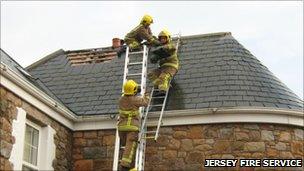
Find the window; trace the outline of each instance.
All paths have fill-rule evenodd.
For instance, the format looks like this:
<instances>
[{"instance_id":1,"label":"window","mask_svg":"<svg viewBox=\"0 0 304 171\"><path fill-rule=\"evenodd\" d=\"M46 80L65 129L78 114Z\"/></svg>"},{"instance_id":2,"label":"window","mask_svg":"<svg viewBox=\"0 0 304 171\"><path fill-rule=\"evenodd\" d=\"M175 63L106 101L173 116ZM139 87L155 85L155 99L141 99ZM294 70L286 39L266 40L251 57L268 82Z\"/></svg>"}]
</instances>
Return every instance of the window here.
<instances>
[{"instance_id":1,"label":"window","mask_svg":"<svg viewBox=\"0 0 304 171\"><path fill-rule=\"evenodd\" d=\"M54 141L54 136L56 132L50 125L40 126L32 122L26 118L26 112L21 108L17 108L18 112L17 119L13 121L12 125L13 129L12 134L15 138L15 142L12 148L11 155L9 161L14 164L14 170L32 171L35 170L54 170L52 165L55 158L56 147Z\"/></svg>"},{"instance_id":2,"label":"window","mask_svg":"<svg viewBox=\"0 0 304 171\"><path fill-rule=\"evenodd\" d=\"M22 169L25 170L38 170L38 163L39 145L40 138L41 128L35 124L29 121L26 122L25 133L24 143L23 158L23 162Z\"/></svg>"}]
</instances>

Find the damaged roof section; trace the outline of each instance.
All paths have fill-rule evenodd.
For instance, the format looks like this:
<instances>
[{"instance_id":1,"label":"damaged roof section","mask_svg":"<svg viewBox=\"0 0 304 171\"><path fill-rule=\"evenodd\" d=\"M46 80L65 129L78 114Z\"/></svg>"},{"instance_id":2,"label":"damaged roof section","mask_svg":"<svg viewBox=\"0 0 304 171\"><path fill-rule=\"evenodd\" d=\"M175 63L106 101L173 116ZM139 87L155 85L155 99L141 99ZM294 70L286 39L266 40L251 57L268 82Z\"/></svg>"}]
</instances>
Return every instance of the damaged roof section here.
<instances>
[{"instance_id":1,"label":"damaged roof section","mask_svg":"<svg viewBox=\"0 0 304 171\"><path fill-rule=\"evenodd\" d=\"M227 32L222 33L216 33L181 37L181 43L178 54L181 68L173 80L172 85L168 99L168 104L166 110L176 110L233 107L267 107L302 110L302 101L288 88L278 79L255 57ZM98 56L98 50L92 50L85 51L63 51L52 56L42 62L36 64L29 67L29 71L33 76L37 77L67 106L79 115L112 114L117 112L117 102L121 94L121 89L123 81L124 61L124 57L120 58L114 57L106 62L92 62L89 64L75 66L76 63L71 62L71 57L80 56L84 58L90 58L93 56ZM153 69L157 66L149 64L149 69Z\"/></svg>"},{"instance_id":2,"label":"damaged roof section","mask_svg":"<svg viewBox=\"0 0 304 171\"><path fill-rule=\"evenodd\" d=\"M117 53L111 48L101 48L97 49L89 49L83 50L67 51L66 54L72 66L82 65L89 64L105 62L108 62L116 57L117 57Z\"/></svg>"}]
</instances>

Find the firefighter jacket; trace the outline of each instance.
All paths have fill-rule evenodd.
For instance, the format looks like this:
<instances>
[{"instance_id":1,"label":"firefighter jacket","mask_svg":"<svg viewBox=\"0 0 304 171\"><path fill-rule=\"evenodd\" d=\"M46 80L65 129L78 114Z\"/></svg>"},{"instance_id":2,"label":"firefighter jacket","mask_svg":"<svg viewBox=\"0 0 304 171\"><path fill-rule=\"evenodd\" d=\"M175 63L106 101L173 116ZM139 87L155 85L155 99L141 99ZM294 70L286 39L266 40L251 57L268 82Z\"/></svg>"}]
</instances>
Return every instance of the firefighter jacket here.
<instances>
[{"instance_id":1,"label":"firefighter jacket","mask_svg":"<svg viewBox=\"0 0 304 171\"><path fill-rule=\"evenodd\" d=\"M120 131L139 131L139 107L146 106L148 105L149 97L147 96L143 97L135 96L131 96L133 95L128 96L124 95L119 100L119 112L118 129Z\"/></svg>"},{"instance_id":2,"label":"firefighter jacket","mask_svg":"<svg viewBox=\"0 0 304 171\"><path fill-rule=\"evenodd\" d=\"M147 40L148 42L153 44L153 43L157 44L158 40L154 37L153 36L151 30L149 26L145 26L142 24L141 24L136 27L130 32L125 36L125 42L136 41L140 43L141 42L144 40Z\"/></svg>"},{"instance_id":3,"label":"firefighter jacket","mask_svg":"<svg viewBox=\"0 0 304 171\"><path fill-rule=\"evenodd\" d=\"M161 67L164 66L170 66L178 70L179 68L179 61L176 50L176 45L175 47L174 43L170 42L162 46L162 51L163 51L168 55L166 56L161 58L159 62L159 64Z\"/></svg>"}]
</instances>

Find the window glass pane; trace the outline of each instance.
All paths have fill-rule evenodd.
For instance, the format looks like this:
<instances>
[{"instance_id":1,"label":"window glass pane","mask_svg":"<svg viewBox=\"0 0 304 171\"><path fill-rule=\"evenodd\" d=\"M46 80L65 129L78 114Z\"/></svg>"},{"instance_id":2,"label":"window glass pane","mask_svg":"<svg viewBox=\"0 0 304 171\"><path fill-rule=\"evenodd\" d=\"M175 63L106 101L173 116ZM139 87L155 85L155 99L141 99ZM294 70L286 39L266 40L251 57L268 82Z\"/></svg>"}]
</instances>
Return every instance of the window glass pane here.
<instances>
[{"instance_id":1,"label":"window glass pane","mask_svg":"<svg viewBox=\"0 0 304 171\"><path fill-rule=\"evenodd\" d=\"M38 130L34 128L29 125L26 125L25 138L24 147L24 151L23 160L36 166L37 164L38 147L39 141L39 132Z\"/></svg>"},{"instance_id":2,"label":"window glass pane","mask_svg":"<svg viewBox=\"0 0 304 171\"><path fill-rule=\"evenodd\" d=\"M25 142L29 144L30 144L31 140L31 128L27 125L26 124L25 138Z\"/></svg>"},{"instance_id":3,"label":"window glass pane","mask_svg":"<svg viewBox=\"0 0 304 171\"><path fill-rule=\"evenodd\" d=\"M23 160L30 163L30 146L25 143L24 146L24 151Z\"/></svg>"},{"instance_id":4,"label":"window glass pane","mask_svg":"<svg viewBox=\"0 0 304 171\"><path fill-rule=\"evenodd\" d=\"M34 129L33 130L32 143L32 144L34 147L38 147L39 134L38 130Z\"/></svg>"},{"instance_id":5,"label":"window glass pane","mask_svg":"<svg viewBox=\"0 0 304 171\"><path fill-rule=\"evenodd\" d=\"M34 165L37 165L37 158L38 150L34 148L32 148L32 153L30 154L32 154L31 158L31 162L30 163Z\"/></svg>"}]
</instances>

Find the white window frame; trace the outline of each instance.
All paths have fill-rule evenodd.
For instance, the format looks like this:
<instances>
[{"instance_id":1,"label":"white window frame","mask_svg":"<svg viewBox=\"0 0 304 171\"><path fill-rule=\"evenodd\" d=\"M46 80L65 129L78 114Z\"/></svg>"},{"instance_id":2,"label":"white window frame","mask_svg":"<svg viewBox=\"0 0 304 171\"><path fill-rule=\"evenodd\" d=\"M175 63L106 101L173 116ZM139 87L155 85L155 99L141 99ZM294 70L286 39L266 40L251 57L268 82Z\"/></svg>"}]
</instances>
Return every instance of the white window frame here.
<instances>
[{"instance_id":1,"label":"white window frame","mask_svg":"<svg viewBox=\"0 0 304 171\"><path fill-rule=\"evenodd\" d=\"M41 144L42 138L41 140L42 134L41 136L42 132L42 127L38 125L27 119L25 124L30 126L37 130L38 130L38 141L37 158L37 164L36 166L23 160L23 157L22 160L22 166L25 165L26 167L30 167L32 169L36 170L40 170L39 166L41 157L39 156L41 156L42 142ZM26 125L25 127L25 128L24 135L26 130ZM23 149L24 151L24 148Z\"/></svg>"},{"instance_id":2,"label":"white window frame","mask_svg":"<svg viewBox=\"0 0 304 171\"><path fill-rule=\"evenodd\" d=\"M54 170L53 166L52 166L54 158L55 160L56 146L54 140L54 134L57 132L49 125L46 126L37 126L41 128L40 129L39 138L37 160L37 166L33 166L29 163L25 164L25 165L34 169L41 170ZM25 110L21 108L17 107L18 114L16 120L13 120L13 124L12 125L13 129L12 134L15 138L15 144L13 144L11 155L9 159L9 160L14 166L13 170L22 170L23 162L24 143L25 139L25 132L26 124L28 124L36 129L34 126L38 124L31 124L32 122L27 119L26 116L27 115Z\"/></svg>"}]
</instances>

